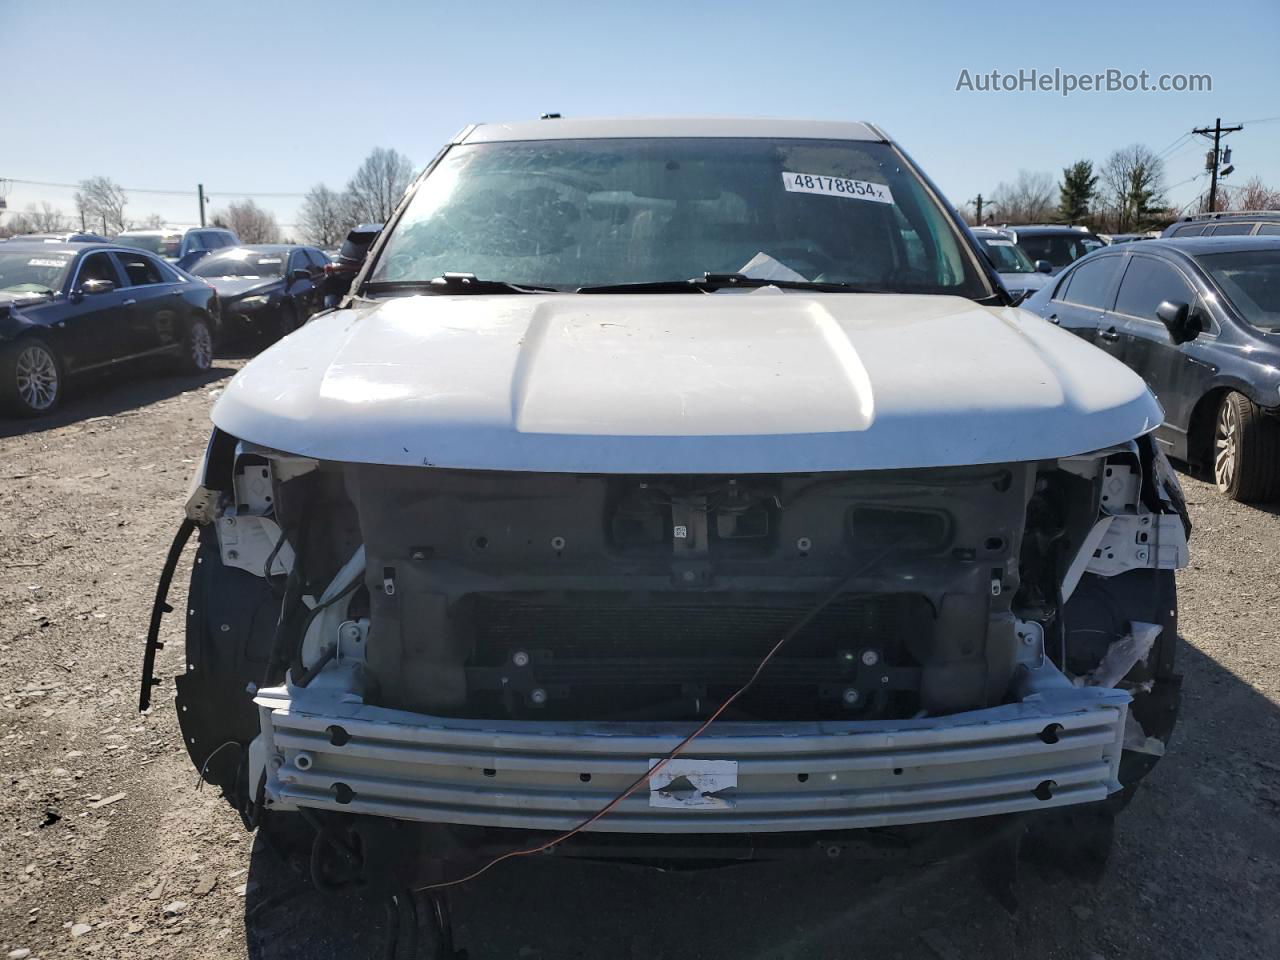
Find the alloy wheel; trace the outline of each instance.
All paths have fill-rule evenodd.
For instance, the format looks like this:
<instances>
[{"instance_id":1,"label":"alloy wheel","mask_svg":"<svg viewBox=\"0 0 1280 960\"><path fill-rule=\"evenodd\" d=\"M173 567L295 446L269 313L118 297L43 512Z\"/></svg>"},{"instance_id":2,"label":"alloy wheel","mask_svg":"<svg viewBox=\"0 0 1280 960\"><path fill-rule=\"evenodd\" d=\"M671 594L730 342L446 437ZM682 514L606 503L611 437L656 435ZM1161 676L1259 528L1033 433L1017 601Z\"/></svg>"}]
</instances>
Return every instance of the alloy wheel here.
<instances>
[{"instance_id":1,"label":"alloy wheel","mask_svg":"<svg viewBox=\"0 0 1280 960\"><path fill-rule=\"evenodd\" d=\"M16 362L16 384L18 395L26 406L34 411L49 410L57 400L60 384L57 363L49 349L41 344L32 344L21 351Z\"/></svg>"},{"instance_id":2,"label":"alloy wheel","mask_svg":"<svg viewBox=\"0 0 1280 960\"><path fill-rule=\"evenodd\" d=\"M1238 467L1238 443L1239 419L1235 405L1227 398L1221 405L1216 422L1214 441L1214 474L1216 483L1220 490L1228 490L1234 480Z\"/></svg>"}]
</instances>

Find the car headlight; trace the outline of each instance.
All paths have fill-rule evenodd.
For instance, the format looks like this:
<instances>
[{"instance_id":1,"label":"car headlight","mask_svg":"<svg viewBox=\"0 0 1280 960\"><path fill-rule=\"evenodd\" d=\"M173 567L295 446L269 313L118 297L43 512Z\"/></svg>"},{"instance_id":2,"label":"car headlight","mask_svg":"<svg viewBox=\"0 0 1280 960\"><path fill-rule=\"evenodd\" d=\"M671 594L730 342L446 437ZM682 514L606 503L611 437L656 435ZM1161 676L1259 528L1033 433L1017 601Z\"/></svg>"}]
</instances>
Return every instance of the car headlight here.
<instances>
[{"instance_id":1,"label":"car headlight","mask_svg":"<svg viewBox=\"0 0 1280 960\"><path fill-rule=\"evenodd\" d=\"M238 306L245 309L255 309L266 305L270 299L269 295L256 295L245 298L238 303Z\"/></svg>"}]
</instances>

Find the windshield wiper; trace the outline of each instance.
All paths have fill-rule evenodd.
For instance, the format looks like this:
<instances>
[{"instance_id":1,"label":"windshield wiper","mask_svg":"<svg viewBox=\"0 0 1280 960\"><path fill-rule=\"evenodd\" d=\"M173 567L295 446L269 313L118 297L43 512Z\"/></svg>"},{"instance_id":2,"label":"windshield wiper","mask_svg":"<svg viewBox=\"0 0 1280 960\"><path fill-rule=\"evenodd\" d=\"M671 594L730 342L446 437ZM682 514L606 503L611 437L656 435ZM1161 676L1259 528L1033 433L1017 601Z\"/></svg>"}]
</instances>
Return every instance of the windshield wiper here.
<instances>
[{"instance_id":1,"label":"windshield wiper","mask_svg":"<svg viewBox=\"0 0 1280 960\"><path fill-rule=\"evenodd\" d=\"M506 293L527 294L557 292L554 287L517 284L501 280L480 279L470 273L448 272L431 280L375 281L366 284L366 292L373 293L420 292L446 294L497 294Z\"/></svg>"},{"instance_id":2,"label":"windshield wiper","mask_svg":"<svg viewBox=\"0 0 1280 960\"><path fill-rule=\"evenodd\" d=\"M729 288L756 288L770 286L781 288L825 292L865 293L874 291L843 282L799 281L753 277L737 273L708 273L701 278L691 278L687 280L668 280L588 286L578 288L577 293L704 293Z\"/></svg>"}]
</instances>

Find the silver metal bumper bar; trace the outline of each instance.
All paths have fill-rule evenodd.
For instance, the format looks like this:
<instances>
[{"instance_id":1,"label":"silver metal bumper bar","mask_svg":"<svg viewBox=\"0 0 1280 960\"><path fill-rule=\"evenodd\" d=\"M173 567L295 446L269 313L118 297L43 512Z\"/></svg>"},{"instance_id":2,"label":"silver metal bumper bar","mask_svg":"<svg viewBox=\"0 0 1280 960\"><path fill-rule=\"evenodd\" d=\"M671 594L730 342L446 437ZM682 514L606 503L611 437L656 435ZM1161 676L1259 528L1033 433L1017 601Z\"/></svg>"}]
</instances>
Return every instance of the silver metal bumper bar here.
<instances>
[{"instance_id":1,"label":"silver metal bumper bar","mask_svg":"<svg viewBox=\"0 0 1280 960\"><path fill-rule=\"evenodd\" d=\"M643 788L590 829L641 834L778 832L846 829L968 818L1096 801L1119 789L1117 775L1129 695L1114 689L1065 687L1034 694L1019 703L942 717L898 721L716 724L680 755L693 761L731 761L737 781L704 806L674 807ZM332 690L278 687L257 692L262 734L254 744L255 766L265 771L267 803L275 809L315 808L417 821L556 831L570 829L608 803L691 730L688 724L469 720L429 716L368 706Z\"/></svg>"}]
</instances>

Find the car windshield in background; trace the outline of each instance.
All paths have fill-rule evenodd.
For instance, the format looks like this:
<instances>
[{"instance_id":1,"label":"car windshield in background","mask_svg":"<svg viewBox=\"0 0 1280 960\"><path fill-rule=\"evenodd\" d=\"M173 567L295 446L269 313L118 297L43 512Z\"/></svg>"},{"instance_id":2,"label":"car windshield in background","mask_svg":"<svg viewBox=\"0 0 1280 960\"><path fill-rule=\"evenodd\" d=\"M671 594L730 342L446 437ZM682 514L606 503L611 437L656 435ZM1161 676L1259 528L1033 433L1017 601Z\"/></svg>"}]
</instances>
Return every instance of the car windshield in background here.
<instances>
[{"instance_id":1,"label":"car windshield in background","mask_svg":"<svg viewBox=\"0 0 1280 960\"><path fill-rule=\"evenodd\" d=\"M454 147L418 189L382 251L371 278L374 282L420 284L449 272L473 274L481 279L560 289L684 280L713 273L848 285L863 290L986 297L991 293L954 227L914 172L903 165L890 146L871 142L761 139L626 138L486 143Z\"/></svg>"},{"instance_id":2,"label":"car windshield in background","mask_svg":"<svg viewBox=\"0 0 1280 960\"><path fill-rule=\"evenodd\" d=\"M142 250L164 257L178 257L180 253L182 237L178 234L164 235L133 235L123 234L116 237L113 242L120 245Z\"/></svg>"},{"instance_id":3,"label":"car windshield in background","mask_svg":"<svg viewBox=\"0 0 1280 960\"><path fill-rule=\"evenodd\" d=\"M1280 330L1280 250L1266 249L1200 255L1195 259L1206 270L1247 322L1258 328L1270 331Z\"/></svg>"},{"instance_id":4,"label":"car windshield in background","mask_svg":"<svg viewBox=\"0 0 1280 960\"><path fill-rule=\"evenodd\" d=\"M244 251L236 251L205 257L187 270L198 277L277 277L282 275L285 258L284 253L255 253Z\"/></svg>"},{"instance_id":5,"label":"car windshield in background","mask_svg":"<svg viewBox=\"0 0 1280 960\"><path fill-rule=\"evenodd\" d=\"M981 242L991 258L998 272L1003 273L1029 273L1034 272L1034 266L1030 259L1010 240L998 238L980 238Z\"/></svg>"},{"instance_id":6,"label":"car windshield in background","mask_svg":"<svg viewBox=\"0 0 1280 960\"><path fill-rule=\"evenodd\" d=\"M1017 244L1030 260L1046 260L1056 268L1064 267L1103 245L1099 242L1082 236L1066 234L1049 234L1037 236L1020 235Z\"/></svg>"},{"instance_id":7,"label":"car windshield in background","mask_svg":"<svg viewBox=\"0 0 1280 960\"><path fill-rule=\"evenodd\" d=\"M59 290L62 286L73 257L63 254L38 252L0 252L0 293L14 294L29 293L45 294Z\"/></svg>"}]
</instances>

